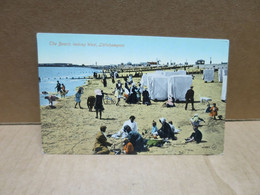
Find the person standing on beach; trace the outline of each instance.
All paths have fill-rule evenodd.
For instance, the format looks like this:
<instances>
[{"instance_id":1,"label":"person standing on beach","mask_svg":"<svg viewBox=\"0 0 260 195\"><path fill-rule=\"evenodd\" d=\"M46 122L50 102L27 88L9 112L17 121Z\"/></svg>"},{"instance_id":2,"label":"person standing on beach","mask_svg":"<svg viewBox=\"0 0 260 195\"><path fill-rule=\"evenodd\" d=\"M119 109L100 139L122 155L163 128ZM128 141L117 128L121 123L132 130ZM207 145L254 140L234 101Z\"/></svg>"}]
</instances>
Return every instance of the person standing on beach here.
<instances>
[{"instance_id":1,"label":"person standing on beach","mask_svg":"<svg viewBox=\"0 0 260 195\"><path fill-rule=\"evenodd\" d=\"M118 80L116 85L115 96L117 97L117 101L116 106L118 106L120 101L122 90L122 85L120 81L121 80Z\"/></svg>"},{"instance_id":2,"label":"person standing on beach","mask_svg":"<svg viewBox=\"0 0 260 195\"><path fill-rule=\"evenodd\" d=\"M104 72L103 79L103 84L105 88L107 85L106 74Z\"/></svg>"},{"instance_id":3,"label":"person standing on beach","mask_svg":"<svg viewBox=\"0 0 260 195\"><path fill-rule=\"evenodd\" d=\"M60 85L59 81L57 81L57 85L56 85L55 89L57 89L57 93L61 91L61 83Z\"/></svg>"},{"instance_id":4,"label":"person standing on beach","mask_svg":"<svg viewBox=\"0 0 260 195\"><path fill-rule=\"evenodd\" d=\"M102 111L104 110L103 103L103 95L101 90L100 89L96 89L95 92L96 96L95 103L94 107L96 111L96 118L98 118L98 113L100 113L100 120L102 116Z\"/></svg>"},{"instance_id":5,"label":"person standing on beach","mask_svg":"<svg viewBox=\"0 0 260 195\"><path fill-rule=\"evenodd\" d=\"M114 85L115 81L114 76L114 72L112 70L110 73L111 80L112 78L112 82Z\"/></svg>"},{"instance_id":6,"label":"person standing on beach","mask_svg":"<svg viewBox=\"0 0 260 195\"><path fill-rule=\"evenodd\" d=\"M195 112L194 103L194 95L193 86L191 86L189 90L188 89L185 95L186 102L185 109L186 111L187 109L188 103L191 102L193 112L194 110Z\"/></svg>"},{"instance_id":7,"label":"person standing on beach","mask_svg":"<svg viewBox=\"0 0 260 195\"><path fill-rule=\"evenodd\" d=\"M66 92L65 86L62 82L62 92L66 93L64 92Z\"/></svg>"},{"instance_id":8,"label":"person standing on beach","mask_svg":"<svg viewBox=\"0 0 260 195\"><path fill-rule=\"evenodd\" d=\"M81 86L78 91L75 95L75 99L76 105L75 103L75 108L77 108L77 104L79 104L80 109L83 109L80 104L81 102L81 94L83 94L83 89Z\"/></svg>"}]
</instances>

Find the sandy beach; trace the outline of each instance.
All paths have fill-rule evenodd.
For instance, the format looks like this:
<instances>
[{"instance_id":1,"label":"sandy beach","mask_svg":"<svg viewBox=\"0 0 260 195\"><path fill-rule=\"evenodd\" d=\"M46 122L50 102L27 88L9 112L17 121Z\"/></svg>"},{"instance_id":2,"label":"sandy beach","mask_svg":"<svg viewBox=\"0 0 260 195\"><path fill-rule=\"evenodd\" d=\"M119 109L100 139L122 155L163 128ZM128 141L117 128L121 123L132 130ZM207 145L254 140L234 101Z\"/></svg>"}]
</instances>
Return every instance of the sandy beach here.
<instances>
[{"instance_id":1,"label":"sandy beach","mask_svg":"<svg viewBox=\"0 0 260 195\"><path fill-rule=\"evenodd\" d=\"M75 102L73 96L62 98L55 104L56 108L52 109L48 106L41 106L42 138L42 144L44 153L55 154L93 154L92 150L94 145L96 135L101 125L107 125L107 130L106 134L112 134L117 132L121 129L124 122L132 115L136 117L135 121L137 122L139 133L144 134L143 137L149 139L153 119L157 122L158 130L161 126L159 118L164 117L168 121L172 121L176 128L181 129L180 133L176 135L178 139L165 144L161 147L150 147L149 151L137 153L142 155L153 154L221 154L223 151L225 116L226 103L221 101L221 95L222 83L218 83L218 73L215 71L215 82L211 83L203 83L202 74L196 74L193 83L195 95L195 107L196 111L191 111L191 105L188 106L188 110L184 109L186 103L176 103L176 107L168 108L163 106L164 102L159 101L157 102L152 101L152 105L148 106L141 104L126 104L122 98L119 105L111 104L104 104L104 109L101 120L95 118L96 114L94 110L90 112L87 107L87 100L88 96L95 96L94 89L101 89L116 101L114 94L115 86L109 78L107 81L107 87L104 88L101 80L95 79L89 79L84 87L84 93L81 97L81 105L84 109L74 108ZM199 128L203 135L202 142L198 144L194 142L185 144L185 138L189 137L193 131L189 118L197 114L206 121ZM210 103L216 102L219 111L219 115L222 115L224 120L213 120L205 110L208 104L204 103L200 103L200 97L205 96L213 99ZM115 148L122 148L121 140L116 140L108 137L108 141L115 144ZM139 82L141 78L133 78L135 84ZM120 78L122 84L124 79Z\"/></svg>"}]
</instances>

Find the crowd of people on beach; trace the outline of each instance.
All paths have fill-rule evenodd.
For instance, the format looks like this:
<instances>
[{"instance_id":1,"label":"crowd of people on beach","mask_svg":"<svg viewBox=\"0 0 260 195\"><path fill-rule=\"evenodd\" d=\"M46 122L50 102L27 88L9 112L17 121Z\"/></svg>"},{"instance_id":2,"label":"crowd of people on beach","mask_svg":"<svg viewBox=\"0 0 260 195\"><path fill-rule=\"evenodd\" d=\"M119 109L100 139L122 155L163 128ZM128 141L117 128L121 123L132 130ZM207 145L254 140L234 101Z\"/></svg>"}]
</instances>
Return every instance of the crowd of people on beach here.
<instances>
[{"instance_id":1,"label":"crowd of people on beach","mask_svg":"<svg viewBox=\"0 0 260 195\"><path fill-rule=\"evenodd\" d=\"M165 143L170 141L168 140L177 140L176 134L180 133L180 129L175 128L172 121L167 122L165 118L160 118L159 121L161 126L158 130L156 121L152 121L152 125L149 139L144 138L138 131L137 123L135 121L135 116L130 116L129 120L125 121L122 127L118 132L111 135L107 135L105 134L107 127L102 125L99 132L97 133L93 150L95 154L113 154L117 151L110 149L113 148L113 144L107 141L107 136L116 139L121 139L124 144L123 153L128 154L137 154L137 152L148 151L149 146L149 140L158 140L158 143ZM118 76L118 72L111 72L110 75L112 82L115 86L114 90L114 94L117 99L115 103L116 107L120 105L120 100L123 98L127 104L140 104L151 105L151 101L149 93L146 87L142 86L140 82L136 85L131 74L127 77L124 78L124 86L119 79L116 83L115 80ZM102 113L104 110L103 104L105 96L109 98L108 94L100 89L94 90L95 96L89 96L87 102L88 107L91 112L93 107L96 112L96 118L102 119ZM193 131L189 137L185 139L185 143L193 142L200 143L202 140L202 134L199 129L201 121L205 123L205 120L199 117L196 113L190 120ZM192 85L189 90L187 90L185 97L186 101L184 106L186 111L190 102L193 110L191 111L196 111L194 104L194 91ZM214 102L212 107L209 102L205 111L215 120L218 115L218 108ZM81 97L84 92L83 87L80 87L75 95L75 104L74 108L78 108L83 109L81 102ZM68 91L66 89L64 84L60 84L58 80L55 88L59 94L65 94L64 97ZM175 107L175 99L170 95L168 99L164 104L168 107ZM52 107L56 96L46 96L45 99L48 99ZM103 74L102 82L104 87L107 87L107 79L106 74ZM98 78L96 73L93 78Z\"/></svg>"}]
</instances>

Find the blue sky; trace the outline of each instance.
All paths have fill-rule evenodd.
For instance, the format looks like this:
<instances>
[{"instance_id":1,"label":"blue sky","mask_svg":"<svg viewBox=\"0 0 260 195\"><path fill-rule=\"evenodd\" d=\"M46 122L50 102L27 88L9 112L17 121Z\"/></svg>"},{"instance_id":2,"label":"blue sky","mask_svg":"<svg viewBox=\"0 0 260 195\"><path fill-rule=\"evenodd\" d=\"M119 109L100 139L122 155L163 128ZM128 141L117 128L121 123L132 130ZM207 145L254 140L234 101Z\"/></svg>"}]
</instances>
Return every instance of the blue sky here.
<instances>
[{"instance_id":1,"label":"blue sky","mask_svg":"<svg viewBox=\"0 0 260 195\"><path fill-rule=\"evenodd\" d=\"M143 36L109 35L77 34L45 33L37 33L38 61L40 63L66 63L91 65L95 64L102 65L117 64L130 62L134 63L147 62L159 60L161 64L165 64L168 62L185 63L187 59L188 64L194 64L196 60L203 59L209 64L211 58L213 63L228 62L229 40L220 39L183 38L169 37Z\"/></svg>"}]
</instances>

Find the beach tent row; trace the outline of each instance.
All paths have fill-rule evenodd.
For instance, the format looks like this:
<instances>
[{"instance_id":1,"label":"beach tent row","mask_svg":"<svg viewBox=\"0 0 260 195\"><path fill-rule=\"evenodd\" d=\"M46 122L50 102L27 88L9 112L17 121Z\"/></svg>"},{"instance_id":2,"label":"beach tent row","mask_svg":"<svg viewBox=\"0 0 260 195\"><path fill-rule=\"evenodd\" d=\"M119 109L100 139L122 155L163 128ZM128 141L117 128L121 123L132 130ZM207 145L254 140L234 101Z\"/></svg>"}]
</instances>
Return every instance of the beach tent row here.
<instances>
[{"instance_id":1,"label":"beach tent row","mask_svg":"<svg viewBox=\"0 0 260 195\"><path fill-rule=\"evenodd\" d=\"M203 80L206 82L210 82L214 81L214 69L204 69L203 72Z\"/></svg>"},{"instance_id":2,"label":"beach tent row","mask_svg":"<svg viewBox=\"0 0 260 195\"><path fill-rule=\"evenodd\" d=\"M175 72L171 71L157 71L159 72L145 74L142 76L141 83L143 86L147 86L148 90L149 93L152 100L165 100L169 98L170 96L175 98L175 100L184 101L185 101L185 94L192 84L192 76L190 75L186 75L186 71L179 71Z\"/></svg>"},{"instance_id":3,"label":"beach tent row","mask_svg":"<svg viewBox=\"0 0 260 195\"><path fill-rule=\"evenodd\" d=\"M218 69L218 79L221 84L223 81L223 76L227 76L228 72L229 71L225 68L223 69Z\"/></svg>"}]
</instances>

